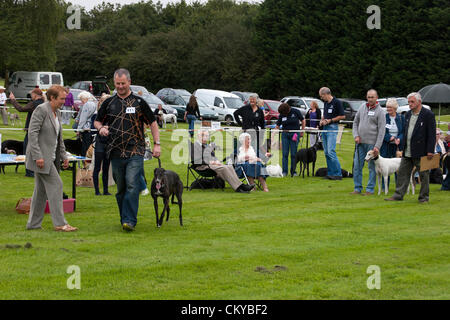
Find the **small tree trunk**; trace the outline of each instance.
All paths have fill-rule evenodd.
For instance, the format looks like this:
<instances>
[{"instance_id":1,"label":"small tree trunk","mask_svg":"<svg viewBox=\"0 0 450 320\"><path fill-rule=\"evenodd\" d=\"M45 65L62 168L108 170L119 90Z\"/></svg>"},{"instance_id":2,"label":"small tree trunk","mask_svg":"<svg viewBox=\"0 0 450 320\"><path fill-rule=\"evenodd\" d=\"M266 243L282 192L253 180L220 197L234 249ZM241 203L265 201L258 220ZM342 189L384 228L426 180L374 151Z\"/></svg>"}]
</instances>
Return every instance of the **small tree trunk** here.
<instances>
[{"instance_id":1,"label":"small tree trunk","mask_svg":"<svg viewBox=\"0 0 450 320\"><path fill-rule=\"evenodd\" d=\"M6 69L5 69L4 86L6 89L7 91L9 87L9 71Z\"/></svg>"}]
</instances>

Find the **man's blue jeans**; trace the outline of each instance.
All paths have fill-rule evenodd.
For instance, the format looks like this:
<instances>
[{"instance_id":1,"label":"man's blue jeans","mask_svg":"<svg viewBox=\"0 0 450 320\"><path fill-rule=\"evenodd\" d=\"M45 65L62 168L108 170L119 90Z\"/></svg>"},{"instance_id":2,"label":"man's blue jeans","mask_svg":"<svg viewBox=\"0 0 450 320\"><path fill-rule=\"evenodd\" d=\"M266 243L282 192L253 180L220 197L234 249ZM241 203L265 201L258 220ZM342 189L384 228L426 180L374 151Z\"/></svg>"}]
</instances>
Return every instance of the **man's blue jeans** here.
<instances>
[{"instance_id":1,"label":"man's blue jeans","mask_svg":"<svg viewBox=\"0 0 450 320\"><path fill-rule=\"evenodd\" d=\"M338 129L338 124L331 124L324 126L324 130L330 130L334 132L322 132L322 138L323 146L327 164L327 176L342 176L342 173L340 164L335 150L336 148L336 144Z\"/></svg>"},{"instance_id":2,"label":"man's blue jeans","mask_svg":"<svg viewBox=\"0 0 450 320\"><path fill-rule=\"evenodd\" d=\"M117 191L116 198L119 209L121 221L121 224L127 223L133 226L137 225L137 215L139 204L139 196L140 192L143 166L143 156L133 156L129 158L112 158L111 160L113 176L117 186Z\"/></svg>"},{"instance_id":3,"label":"man's blue jeans","mask_svg":"<svg viewBox=\"0 0 450 320\"><path fill-rule=\"evenodd\" d=\"M299 141L299 133L297 133L298 136L297 141L292 141L292 137L293 137L295 133L293 132L283 132L282 135L282 168L283 174L287 175L288 173L288 162L289 154L290 152L291 163L291 167L290 174L292 175L294 174L296 169L295 158Z\"/></svg>"},{"instance_id":4,"label":"man's blue jeans","mask_svg":"<svg viewBox=\"0 0 450 320\"><path fill-rule=\"evenodd\" d=\"M354 159L353 177L354 181L354 191L362 192L363 188L362 183L363 169L365 161L366 156L368 151L373 150L374 146L370 144L365 144L361 143L357 145L355 152ZM366 192L373 193L375 188L376 182L376 177L375 164L372 160L368 162L369 174L369 178L368 183L366 188Z\"/></svg>"}]
</instances>

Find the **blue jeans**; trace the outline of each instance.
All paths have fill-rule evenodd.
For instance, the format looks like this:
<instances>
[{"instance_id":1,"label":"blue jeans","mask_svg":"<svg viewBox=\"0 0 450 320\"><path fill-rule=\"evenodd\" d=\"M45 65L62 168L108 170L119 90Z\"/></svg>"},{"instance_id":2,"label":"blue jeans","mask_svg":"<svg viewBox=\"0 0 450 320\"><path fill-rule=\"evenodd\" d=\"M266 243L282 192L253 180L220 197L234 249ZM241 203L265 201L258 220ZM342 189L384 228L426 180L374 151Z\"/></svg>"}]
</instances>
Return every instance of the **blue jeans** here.
<instances>
[{"instance_id":1,"label":"blue jeans","mask_svg":"<svg viewBox=\"0 0 450 320\"><path fill-rule=\"evenodd\" d=\"M365 159L368 151L373 150L374 146L370 144L364 144L362 143L357 145L354 157L353 180L354 178L354 190L358 192L362 192L363 188L362 183L362 176ZM373 193L376 183L376 177L375 164L372 160L368 162L369 174L369 178L368 183L366 188L366 192Z\"/></svg>"},{"instance_id":2,"label":"blue jeans","mask_svg":"<svg viewBox=\"0 0 450 320\"><path fill-rule=\"evenodd\" d=\"M133 226L137 225L137 215L139 204L139 197L142 179L143 163L143 156L135 156L128 158L112 158L111 160L113 176L117 186L117 191L116 198L120 214L121 224L127 223Z\"/></svg>"},{"instance_id":3,"label":"blue jeans","mask_svg":"<svg viewBox=\"0 0 450 320\"><path fill-rule=\"evenodd\" d=\"M144 167L142 167L142 169L140 179L140 189L139 187L140 192L145 191L143 190L147 189L147 186L145 178L145 174Z\"/></svg>"},{"instance_id":4,"label":"blue jeans","mask_svg":"<svg viewBox=\"0 0 450 320\"><path fill-rule=\"evenodd\" d=\"M189 132L191 136L191 138L194 134L194 125L196 120L197 120L196 116L192 115L187 115L187 121L189 125Z\"/></svg>"},{"instance_id":5,"label":"blue jeans","mask_svg":"<svg viewBox=\"0 0 450 320\"><path fill-rule=\"evenodd\" d=\"M333 132L322 132L322 141L327 164L327 176L342 176L342 173L340 164L335 150L336 148L337 133L338 129L338 124L331 124L324 126L324 130L333 130Z\"/></svg>"},{"instance_id":6,"label":"blue jeans","mask_svg":"<svg viewBox=\"0 0 450 320\"><path fill-rule=\"evenodd\" d=\"M293 132L283 132L282 135L282 168L283 174L288 174L288 160L289 154L290 152L291 164L291 168L290 172L292 176L295 172L296 168L295 157L296 154L299 141L299 137L298 136L297 141L292 141L292 137L293 137L295 133ZM299 133L296 134L299 136Z\"/></svg>"}]
</instances>

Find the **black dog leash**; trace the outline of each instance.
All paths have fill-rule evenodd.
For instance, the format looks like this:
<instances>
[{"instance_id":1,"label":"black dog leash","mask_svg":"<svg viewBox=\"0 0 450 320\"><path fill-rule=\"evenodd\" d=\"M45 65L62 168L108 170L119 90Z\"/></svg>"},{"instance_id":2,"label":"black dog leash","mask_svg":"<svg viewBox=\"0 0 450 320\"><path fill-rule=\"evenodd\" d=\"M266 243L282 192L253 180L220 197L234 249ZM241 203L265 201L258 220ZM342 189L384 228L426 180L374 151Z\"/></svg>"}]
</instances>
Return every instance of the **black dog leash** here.
<instances>
[{"instance_id":1,"label":"black dog leash","mask_svg":"<svg viewBox=\"0 0 450 320\"><path fill-rule=\"evenodd\" d=\"M159 157L157 158L158 160L159 168L163 168L161 166L161 161Z\"/></svg>"}]
</instances>

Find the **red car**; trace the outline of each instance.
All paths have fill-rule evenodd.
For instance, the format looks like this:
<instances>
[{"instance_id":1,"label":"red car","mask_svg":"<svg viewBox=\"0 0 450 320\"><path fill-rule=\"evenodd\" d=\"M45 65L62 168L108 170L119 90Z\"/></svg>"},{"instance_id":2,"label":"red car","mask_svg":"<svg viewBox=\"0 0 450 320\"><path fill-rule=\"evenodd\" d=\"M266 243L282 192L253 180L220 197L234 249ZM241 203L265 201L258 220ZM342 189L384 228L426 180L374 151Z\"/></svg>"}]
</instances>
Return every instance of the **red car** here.
<instances>
[{"instance_id":1,"label":"red car","mask_svg":"<svg viewBox=\"0 0 450 320\"><path fill-rule=\"evenodd\" d=\"M272 122L270 121L278 120L279 116L278 108L281 104L281 102L280 101L270 100L263 100L264 102L264 109L265 119L266 123L270 124Z\"/></svg>"}]
</instances>

